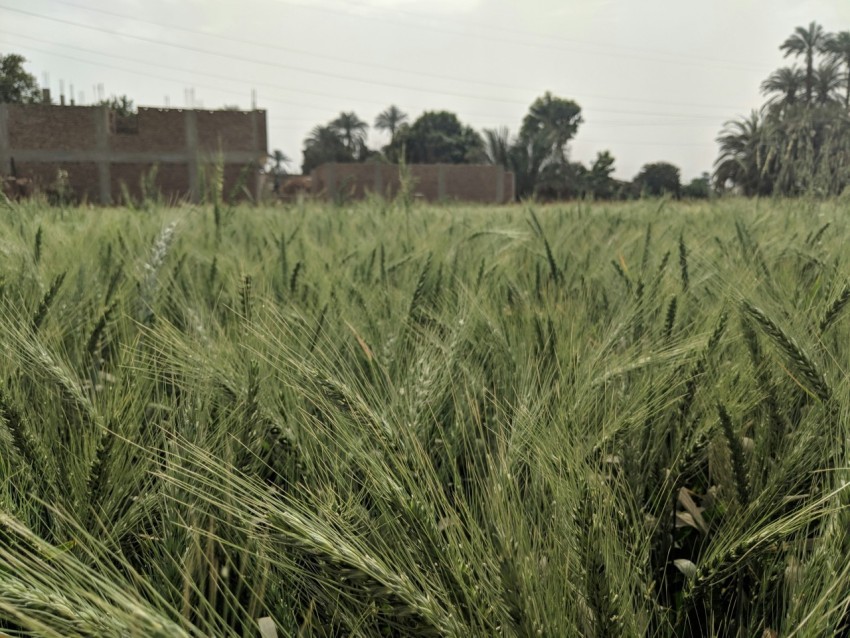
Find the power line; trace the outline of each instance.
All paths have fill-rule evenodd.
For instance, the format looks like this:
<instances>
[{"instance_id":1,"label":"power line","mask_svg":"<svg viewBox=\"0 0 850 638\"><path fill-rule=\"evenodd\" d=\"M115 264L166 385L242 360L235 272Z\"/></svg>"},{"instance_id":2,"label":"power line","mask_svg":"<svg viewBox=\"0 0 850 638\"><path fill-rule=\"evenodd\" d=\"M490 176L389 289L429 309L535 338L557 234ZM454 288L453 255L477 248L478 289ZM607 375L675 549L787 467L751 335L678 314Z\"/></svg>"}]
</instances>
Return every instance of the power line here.
<instances>
[{"instance_id":1,"label":"power line","mask_svg":"<svg viewBox=\"0 0 850 638\"><path fill-rule=\"evenodd\" d=\"M277 90L282 88L278 85L264 82L247 81L243 79L238 79L228 76L171 65L166 66L149 61L111 53L107 54L94 50L67 44L58 44L54 41L42 39L10 32L0 29L0 33L11 36L51 45L95 55L147 65L155 68L179 71L202 76L238 83L249 84L253 87L259 86ZM338 99L341 96L332 94L300 89L296 92ZM282 103L309 108L322 109L326 107L287 101L282 101ZM384 105L380 101L363 98L352 98L360 101Z\"/></svg>"},{"instance_id":2,"label":"power line","mask_svg":"<svg viewBox=\"0 0 850 638\"><path fill-rule=\"evenodd\" d=\"M213 78L240 83L248 83L242 79L235 79L227 76L171 66L166 66L147 61L120 55L106 54L72 45L58 44L51 41L18 34L11 34L0 29L0 33L36 41L54 46L59 46L113 59L121 59L162 69L177 70L195 75L201 75ZM594 108L593 113L605 113L623 115L646 116L687 119L700 119L716 121L718 116L706 114L686 114L601 108ZM343 99L380 104L384 102L359 97L350 97L307 90L303 90L299 88L298 92L339 99ZM285 104L309 108L324 109L328 107L305 104L284 100L269 100ZM251 82L250 85L263 86L274 89L280 89L280 86L262 82ZM120 67L105 64L102 66L144 75L150 75ZM227 90L216 87L206 86L192 82L200 87L227 92ZM73 59L90 64L101 64L94 62L67 57ZM30 46L31 50L45 51ZM517 104L525 104L516 100Z\"/></svg>"},{"instance_id":3,"label":"power line","mask_svg":"<svg viewBox=\"0 0 850 638\"><path fill-rule=\"evenodd\" d=\"M25 44L26 48L46 54L76 61L95 66L109 68L125 72L183 85L187 84L184 80L146 73L123 67L95 62L39 49ZM626 140L614 141L591 140L585 139L577 139L573 142L596 144L607 146L636 145L686 147L687 146L714 146L709 144L693 143L673 143L652 141L648 142ZM243 93L214 86L192 83L196 86L226 93L243 96ZM270 122L283 121L314 121L309 119L281 118L272 115L268 117ZM592 123L608 125L624 124L643 127L646 123L598 122ZM470 119L492 118L498 121L503 121L495 116L485 116L479 115L470 117L470 113L465 116ZM670 126L670 122L650 122L649 125ZM301 130L303 127L274 127L282 130ZM270 99L269 102L291 105L291 103L279 100ZM294 103L298 106L307 106L307 108L320 108L300 104ZM686 123L673 123L673 125L694 125Z\"/></svg>"},{"instance_id":4,"label":"power line","mask_svg":"<svg viewBox=\"0 0 850 638\"><path fill-rule=\"evenodd\" d=\"M333 56L317 52L271 44L261 41L254 41L218 34L211 34L195 29L162 23L103 9L90 7L66 0L51 0L55 3L109 16L130 20L141 23L191 34L239 44L261 47L271 50L310 56L310 57L399 73L410 74L410 70L396 67L359 61L346 57ZM475 79L457 77L420 71L416 71L416 76L499 88L524 91L536 91L536 88L498 83ZM629 96L628 101L652 104L665 104L679 106L733 110L744 108L725 105L715 105L643 99ZM583 93L583 97L616 101L623 101L626 97Z\"/></svg>"},{"instance_id":5,"label":"power line","mask_svg":"<svg viewBox=\"0 0 850 638\"><path fill-rule=\"evenodd\" d=\"M44 54L95 66L111 69L173 83L185 86L188 84L198 87L234 95L245 97L245 93L231 89L227 89L222 87L202 84L192 81L190 82L183 79L173 78L157 74L147 73L125 67L87 60L68 55L61 53L52 52L26 44L17 46ZM282 100L268 99L269 102L284 104L290 106L295 106L311 108L323 109L327 107L320 107Z\"/></svg>"},{"instance_id":6,"label":"power line","mask_svg":"<svg viewBox=\"0 0 850 638\"><path fill-rule=\"evenodd\" d=\"M43 15L33 12L0 5L0 10L8 11L58 23L149 43L212 56L256 64L314 75L373 85L402 89L431 94L437 93L469 99L518 104L524 104L525 101L494 97L485 97L464 93L449 91L436 91L431 89L348 76L326 71L321 71L298 66L285 64L233 54L224 53L203 48L179 44L103 28L68 20Z\"/></svg>"},{"instance_id":7,"label":"power line","mask_svg":"<svg viewBox=\"0 0 850 638\"><path fill-rule=\"evenodd\" d=\"M16 46L45 54L96 66L118 70L124 72L183 85L188 83L198 87L244 97L243 92L212 85L198 84L197 82L148 73L120 66L87 60L45 50L25 44ZM694 126L693 122L646 121L636 122L610 121L601 121L591 119L585 124L618 125L639 127L648 126ZM271 98L263 98L268 102L313 109L324 110L329 107L301 103ZM499 116L478 114L465 111L460 111L465 118L477 120L488 119L503 123L504 119ZM185 70L195 75L206 75L235 82L240 81L228 77L195 71ZM272 120L284 119L290 121L316 121L312 118L279 118L272 116ZM90 52L96 55L105 55L85 49L68 45L59 46ZM174 68L147 62L142 62L157 68L174 70ZM49 42L26 36L13 34L14 37L44 42ZM136 59L110 55L111 59L115 57L143 63ZM11 35L7 32L0 30L0 34ZM261 87L262 83L250 83Z\"/></svg>"},{"instance_id":8,"label":"power line","mask_svg":"<svg viewBox=\"0 0 850 638\"><path fill-rule=\"evenodd\" d=\"M65 0L51 0L56 3L101 14L159 27L240 44L260 47L283 52L309 56L315 58L368 67L381 70L409 74L411 70L385 65L352 60L351 58L328 55L322 53L267 43L262 41L253 41L220 34L211 34L195 29L158 22L98 8L90 7ZM522 87L473 79L454 77L426 72L417 71L416 75L422 77L429 77L442 80L448 80L470 84L478 84L502 89L506 88L514 90L537 90L526 87Z\"/></svg>"},{"instance_id":9,"label":"power line","mask_svg":"<svg viewBox=\"0 0 850 638\"><path fill-rule=\"evenodd\" d=\"M562 42L582 44L601 48L593 54L621 59L625 57L647 61L667 63L688 66L714 66L729 69L755 71L763 71L762 68L714 58L683 56L677 54L655 53L656 57L648 57L644 55L634 55L634 51L649 51L635 48L619 47L612 45L590 43L540 34L526 34L534 38L544 37ZM380 15L372 15L368 17L345 11L346 17L372 22L377 21L460 36L465 38L472 37L495 42L502 45L506 43L535 48L587 53L580 49L537 42L507 41L503 38L464 31L456 31L421 23L422 19L428 17L407 11L421 22L414 23L394 21ZM309 5L289 0L276 0L280 4L286 4L310 11L329 13L339 17L339 11L325 6ZM617 49L631 52L627 56L612 54L609 49ZM360 7L373 8L361 3ZM395 9L396 14L405 10ZM690 58L690 62L682 58ZM664 59L668 55L672 57ZM348 4L359 4L351 2Z\"/></svg>"},{"instance_id":10,"label":"power line","mask_svg":"<svg viewBox=\"0 0 850 638\"><path fill-rule=\"evenodd\" d=\"M69 59L95 66L115 69L121 71L185 85L184 80L146 73L119 66L90 61L31 47L27 47L46 54L60 56L64 59ZM657 142L625 141L614 142L608 141L579 139L575 142L618 146L624 144L628 145L671 146L681 147L690 146L711 146L707 144ZM714 118L713 116L701 115L693 115L689 116L664 113L660 114L644 112L598 109L602 112L624 113L628 115L661 115L665 117L698 118ZM242 92L225 89L219 86L202 85L192 82L198 86L212 90L243 96ZM310 108L322 109L326 108L280 100L269 100L273 102ZM128 60L149 65L160 68L173 68L131 58L124 58ZM215 76L211 74L203 74L235 82L241 81L222 76ZM632 125L632 123L624 122L607 122L605 124L617 124ZM39 39L15 34L15 36L34 40ZM653 123L661 126L670 125L670 122ZM194 74L202 74L201 72L185 70ZM635 126L640 126L646 123L634 123ZM105 55L92 51L88 51L97 55ZM275 121L279 118L269 118ZM79 47L69 47L79 49ZM675 124L685 124L680 122ZM603 122L594 122L600 124Z\"/></svg>"},{"instance_id":11,"label":"power line","mask_svg":"<svg viewBox=\"0 0 850 638\"><path fill-rule=\"evenodd\" d=\"M315 70L237 55L229 54L193 46L183 45L102 28L69 20L47 16L32 12L0 5L0 10L9 11L41 19L95 31L188 51L234 60L311 74L367 84L414 91L430 94L439 94L481 101L495 102L526 105L525 101L512 99L481 96L450 91L441 91L413 86L352 77L335 73ZM709 115L690 115L684 116L675 114L642 112L647 114L674 117L703 117L712 119L717 116ZM595 109L601 112L628 114L641 112L610 109Z\"/></svg>"},{"instance_id":12,"label":"power line","mask_svg":"<svg viewBox=\"0 0 850 638\"><path fill-rule=\"evenodd\" d=\"M635 47L626 47L604 43L598 43L555 36L539 32L531 32L507 28L490 24L482 25L477 23L475 26L480 29L533 38L537 41L540 37L556 41L600 48L604 51L619 50L632 56L634 52L672 58L670 61L675 63L687 58L702 66L711 66L704 63L710 62L722 65L727 68L735 68L751 70L762 70L758 67L742 64L738 61L702 56L692 56L678 52L674 53ZM417 20L431 19L431 16L397 7L391 8L382 7L381 11L409 15ZM276 0L280 4L286 4L316 11L333 11L331 8L314 5L308 5L290 0ZM358 6L364 9L375 9L366 3L347 0L345 6ZM358 18L362 17L347 11L346 16ZM462 35L475 37L477 34L466 31ZM417 27L419 24L410 24L409 26ZM458 33L451 31L443 31L447 33ZM367 19L372 20L374 16Z\"/></svg>"}]
</instances>

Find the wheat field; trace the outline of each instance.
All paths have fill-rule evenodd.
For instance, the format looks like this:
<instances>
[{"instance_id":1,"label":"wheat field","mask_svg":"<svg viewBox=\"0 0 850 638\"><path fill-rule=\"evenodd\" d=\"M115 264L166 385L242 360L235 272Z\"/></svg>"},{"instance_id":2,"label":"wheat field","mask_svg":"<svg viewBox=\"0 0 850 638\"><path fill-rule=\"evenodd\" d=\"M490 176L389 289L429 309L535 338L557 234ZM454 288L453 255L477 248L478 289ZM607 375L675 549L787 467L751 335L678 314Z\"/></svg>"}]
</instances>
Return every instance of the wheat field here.
<instances>
[{"instance_id":1,"label":"wheat field","mask_svg":"<svg viewBox=\"0 0 850 638\"><path fill-rule=\"evenodd\" d=\"M671 201L482 207L369 201L351 205L137 207L133 209L60 209L33 202L0 208L0 631L11 636L822 636L846 633L850 624L850 514L847 509L850 328L845 307L850 300L847 201L729 199L694 204Z\"/></svg>"}]
</instances>

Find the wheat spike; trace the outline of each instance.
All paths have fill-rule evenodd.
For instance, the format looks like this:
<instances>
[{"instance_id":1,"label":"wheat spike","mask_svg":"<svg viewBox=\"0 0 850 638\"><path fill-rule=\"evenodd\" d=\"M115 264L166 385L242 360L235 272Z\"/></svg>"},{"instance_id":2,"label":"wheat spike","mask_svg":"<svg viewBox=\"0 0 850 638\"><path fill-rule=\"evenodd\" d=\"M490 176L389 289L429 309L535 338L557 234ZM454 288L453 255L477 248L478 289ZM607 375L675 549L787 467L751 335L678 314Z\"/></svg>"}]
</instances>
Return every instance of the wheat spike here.
<instances>
[{"instance_id":1,"label":"wheat spike","mask_svg":"<svg viewBox=\"0 0 850 638\"><path fill-rule=\"evenodd\" d=\"M815 364L805 351L761 309L744 300L743 305L745 311L760 325L762 329L777 345L783 351L797 371L809 387L820 400L824 402L828 401L831 396L830 388Z\"/></svg>"},{"instance_id":2,"label":"wheat spike","mask_svg":"<svg viewBox=\"0 0 850 638\"><path fill-rule=\"evenodd\" d=\"M739 502L742 506L746 506L750 501L748 475L745 456L743 446L740 438L734 429L730 416L725 408L722 404L718 404L717 408L722 431L726 440L730 453L730 458Z\"/></svg>"}]
</instances>

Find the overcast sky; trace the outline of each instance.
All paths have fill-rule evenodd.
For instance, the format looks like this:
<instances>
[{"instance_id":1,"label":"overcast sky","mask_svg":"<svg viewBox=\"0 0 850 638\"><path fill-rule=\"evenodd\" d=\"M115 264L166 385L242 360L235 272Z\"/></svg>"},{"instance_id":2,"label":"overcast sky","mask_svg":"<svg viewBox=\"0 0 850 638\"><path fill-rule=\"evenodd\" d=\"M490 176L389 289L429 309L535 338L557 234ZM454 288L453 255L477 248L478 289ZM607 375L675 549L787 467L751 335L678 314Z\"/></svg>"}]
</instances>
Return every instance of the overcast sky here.
<instances>
[{"instance_id":1,"label":"overcast sky","mask_svg":"<svg viewBox=\"0 0 850 638\"><path fill-rule=\"evenodd\" d=\"M106 95L126 94L141 106L186 106L192 88L196 107L215 108L230 104L250 109L252 88L259 107L268 111L270 149L281 149L294 160L291 169L300 170L303 140L311 128L351 109L370 124L381 110L395 103L413 119L425 110L448 109L477 129L505 126L516 132L530 103L547 90L581 104L584 121L571 145L571 159L590 162L600 150L610 150L616 160L616 177L631 179L646 162L665 160L680 166L685 181L711 168L716 155L715 139L724 122L762 104L758 86L771 71L785 63L777 47L796 27L817 20L828 31L850 30L850 0L135 0L0 0L0 53L19 52L28 59L27 68L57 96L61 81L83 104L94 101L99 83ZM389 141L384 134L370 131L369 146L380 146Z\"/></svg>"}]
</instances>

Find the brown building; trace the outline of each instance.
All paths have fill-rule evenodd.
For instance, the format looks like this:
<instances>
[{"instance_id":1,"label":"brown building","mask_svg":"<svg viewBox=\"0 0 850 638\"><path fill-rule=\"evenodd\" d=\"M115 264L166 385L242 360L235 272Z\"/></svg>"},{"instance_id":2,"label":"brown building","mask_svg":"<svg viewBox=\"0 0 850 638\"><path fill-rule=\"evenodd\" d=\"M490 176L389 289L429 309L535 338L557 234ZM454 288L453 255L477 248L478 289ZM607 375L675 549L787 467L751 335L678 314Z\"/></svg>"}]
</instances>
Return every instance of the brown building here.
<instances>
[{"instance_id":1,"label":"brown building","mask_svg":"<svg viewBox=\"0 0 850 638\"><path fill-rule=\"evenodd\" d=\"M258 197L261 185L258 167L265 163L267 152L266 111L223 111L139 108L137 113L122 117L106 106L77 106L0 104L0 176L14 174L22 178L32 178L38 187L46 188L55 181L58 169L66 171L70 185L78 198L106 204L120 201L123 183L134 197L141 194L140 178L157 165L156 187L169 199L188 197L196 202L200 197L205 168L223 158L225 195L245 187L252 197Z\"/></svg>"},{"instance_id":2,"label":"brown building","mask_svg":"<svg viewBox=\"0 0 850 638\"><path fill-rule=\"evenodd\" d=\"M412 192L428 201L440 201L451 200L500 204L513 202L515 198L514 174L498 166L486 165L430 164L408 164L414 184ZM328 163L315 168L311 174L311 192L331 199L342 196L360 199L370 192L392 198L399 190L399 166L382 163Z\"/></svg>"}]
</instances>

